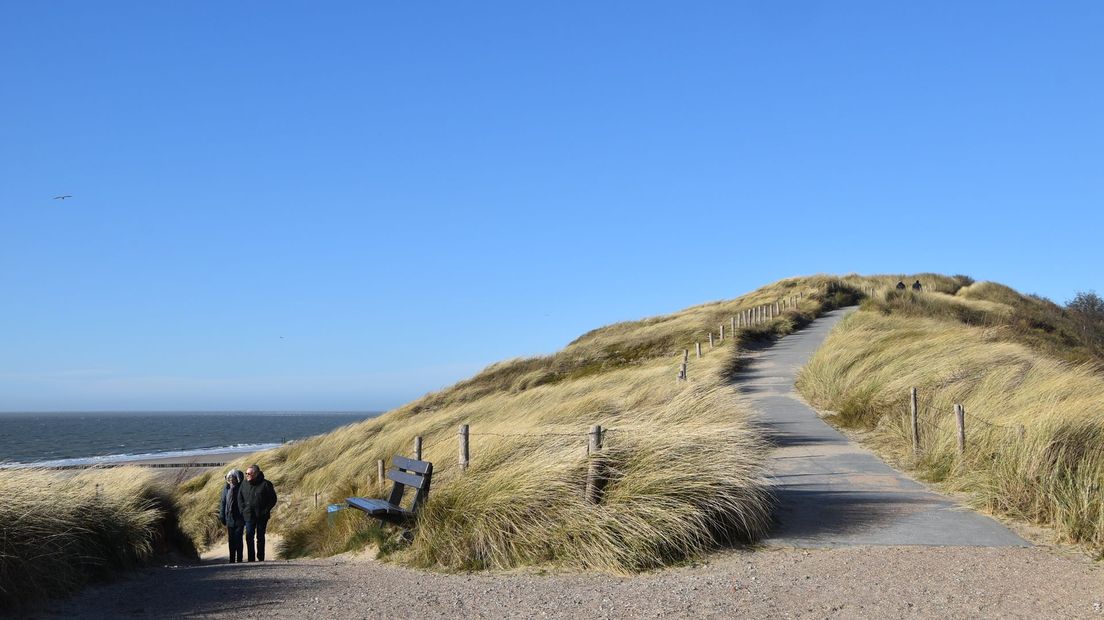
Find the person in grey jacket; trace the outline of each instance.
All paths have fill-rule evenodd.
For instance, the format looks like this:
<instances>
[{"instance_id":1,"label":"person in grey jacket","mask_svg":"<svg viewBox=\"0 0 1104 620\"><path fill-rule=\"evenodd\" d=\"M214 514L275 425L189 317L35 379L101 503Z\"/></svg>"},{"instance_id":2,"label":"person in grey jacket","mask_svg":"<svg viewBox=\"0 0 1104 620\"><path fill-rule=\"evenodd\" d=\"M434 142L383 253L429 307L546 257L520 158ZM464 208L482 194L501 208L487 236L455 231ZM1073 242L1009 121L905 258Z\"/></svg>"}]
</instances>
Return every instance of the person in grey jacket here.
<instances>
[{"instance_id":1,"label":"person in grey jacket","mask_svg":"<svg viewBox=\"0 0 1104 620\"><path fill-rule=\"evenodd\" d=\"M258 465L249 465L245 473L245 483L241 485L238 493L242 512L245 522L245 537L248 562L263 561L265 556L265 533L272 509L278 500L272 483L267 480Z\"/></svg>"},{"instance_id":2,"label":"person in grey jacket","mask_svg":"<svg viewBox=\"0 0 1104 620\"><path fill-rule=\"evenodd\" d=\"M239 497L239 490L244 477L241 471L236 469L231 469L226 476L226 484L221 495L219 511L219 521L226 527L229 549L229 563L242 562L243 554L243 533L245 522Z\"/></svg>"}]
</instances>

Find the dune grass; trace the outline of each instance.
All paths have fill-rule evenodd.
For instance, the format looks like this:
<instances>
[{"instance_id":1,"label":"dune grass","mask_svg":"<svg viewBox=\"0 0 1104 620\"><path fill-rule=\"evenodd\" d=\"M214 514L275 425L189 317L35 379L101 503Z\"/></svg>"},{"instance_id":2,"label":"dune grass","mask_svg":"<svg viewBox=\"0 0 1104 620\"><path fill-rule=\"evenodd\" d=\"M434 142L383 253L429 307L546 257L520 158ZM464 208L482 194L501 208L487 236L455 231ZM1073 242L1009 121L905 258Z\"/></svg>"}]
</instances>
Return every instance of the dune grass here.
<instances>
[{"instance_id":1,"label":"dune grass","mask_svg":"<svg viewBox=\"0 0 1104 620\"><path fill-rule=\"evenodd\" d=\"M478 375L371 420L254 456L283 497L271 525L285 536L284 556L325 555L376 544L385 557L410 565L453 570L541 565L620 572L638 571L683 561L717 545L756 539L767 525L771 508L760 475L765 448L725 378L740 365L739 346L793 331L826 309L858 299L854 287L867 280L820 277L787 279L733 300L704 304L670 315L611 325L585 334L553 355L497 363ZM433 487L410 544L401 544L390 531L351 509L328 515L313 502L316 491L323 503L343 503L345 496L383 496L384 490L375 482L376 460L409 453L415 435L423 437L424 458L435 463ZM208 516L222 482L217 476L203 476L181 487L185 525L198 542L209 543L219 534ZM768 324L731 332L731 317L746 308L800 296L800 301ZM600 460L610 479L600 504L584 502L584 485L591 458ZM471 425L471 469L462 473L457 468L457 427ZM593 423L609 429L600 455L586 455L587 431ZM689 382L675 381L685 349L690 349ZM727 338L709 349L708 333L716 335L724 324ZM694 342L703 342L703 359L695 357Z\"/></svg>"},{"instance_id":2,"label":"dune grass","mask_svg":"<svg viewBox=\"0 0 1104 620\"><path fill-rule=\"evenodd\" d=\"M978 283L949 294L882 293L864 303L863 310L847 318L801 372L798 388L811 403L839 413L834 419L842 425L870 429L876 446L893 460L950 489L968 492L977 507L1052 527L1063 540L1085 544L1098 555L1104 554L1104 511L1101 499L1104 462L1104 377L1093 351L1069 329L1062 309L1038 298L1026 297L998 284ZM922 451L913 454L908 400L911 387L918 388ZM953 406L961 402L966 410L967 451L959 457Z\"/></svg>"},{"instance_id":3,"label":"dune grass","mask_svg":"<svg viewBox=\"0 0 1104 620\"><path fill-rule=\"evenodd\" d=\"M0 469L0 608L12 608L74 591L87 583L105 579L121 570L140 565L168 550L194 557L195 551L190 540L179 531L176 521L176 505L168 489L159 484L151 473L135 468L122 468L107 470L93 470L74 475L31 469Z\"/></svg>"}]
</instances>

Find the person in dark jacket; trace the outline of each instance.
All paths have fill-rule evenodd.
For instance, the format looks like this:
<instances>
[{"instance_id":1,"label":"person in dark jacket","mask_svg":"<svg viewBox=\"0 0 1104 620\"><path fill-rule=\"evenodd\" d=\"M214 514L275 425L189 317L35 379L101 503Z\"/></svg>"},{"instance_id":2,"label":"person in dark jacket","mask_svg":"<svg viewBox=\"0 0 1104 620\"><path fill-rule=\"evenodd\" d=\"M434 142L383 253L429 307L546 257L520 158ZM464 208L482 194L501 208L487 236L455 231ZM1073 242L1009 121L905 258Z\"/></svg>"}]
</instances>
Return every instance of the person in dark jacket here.
<instances>
[{"instance_id":1,"label":"person in dark jacket","mask_svg":"<svg viewBox=\"0 0 1104 620\"><path fill-rule=\"evenodd\" d=\"M263 473L257 464L249 466L245 473L245 483L240 485L239 496L242 513L245 521L245 537L247 552L247 562L263 561L265 556L265 533L272 509L277 502L277 496L272 483L265 479Z\"/></svg>"},{"instance_id":2,"label":"person in dark jacket","mask_svg":"<svg viewBox=\"0 0 1104 620\"><path fill-rule=\"evenodd\" d=\"M919 292L922 290L922 286L919 280L917 279L912 285L912 290L915 291Z\"/></svg>"},{"instance_id":3,"label":"person in dark jacket","mask_svg":"<svg viewBox=\"0 0 1104 620\"><path fill-rule=\"evenodd\" d=\"M236 469L231 469L226 476L226 484L221 496L219 511L220 522L226 527L229 547L229 563L243 562L243 533L245 522L241 509L239 490L244 477L241 471Z\"/></svg>"}]
</instances>

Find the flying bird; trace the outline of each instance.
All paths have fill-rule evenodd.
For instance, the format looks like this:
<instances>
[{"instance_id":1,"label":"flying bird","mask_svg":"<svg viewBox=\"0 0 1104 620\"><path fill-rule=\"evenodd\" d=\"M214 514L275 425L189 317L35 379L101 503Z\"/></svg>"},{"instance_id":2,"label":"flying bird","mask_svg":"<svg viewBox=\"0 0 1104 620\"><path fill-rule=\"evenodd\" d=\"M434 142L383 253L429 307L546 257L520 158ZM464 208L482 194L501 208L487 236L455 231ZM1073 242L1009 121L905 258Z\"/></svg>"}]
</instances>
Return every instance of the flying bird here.
<instances>
[{"instance_id":1,"label":"flying bird","mask_svg":"<svg viewBox=\"0 0 1104 620\"><path fill-rule=\"evenodd\" d=\"M61 200L67 199L73 197L70 195L58 195L60 196L56 196L52 199L58 200L56 199L63 199Z\"/></svg>"}]
</instances>

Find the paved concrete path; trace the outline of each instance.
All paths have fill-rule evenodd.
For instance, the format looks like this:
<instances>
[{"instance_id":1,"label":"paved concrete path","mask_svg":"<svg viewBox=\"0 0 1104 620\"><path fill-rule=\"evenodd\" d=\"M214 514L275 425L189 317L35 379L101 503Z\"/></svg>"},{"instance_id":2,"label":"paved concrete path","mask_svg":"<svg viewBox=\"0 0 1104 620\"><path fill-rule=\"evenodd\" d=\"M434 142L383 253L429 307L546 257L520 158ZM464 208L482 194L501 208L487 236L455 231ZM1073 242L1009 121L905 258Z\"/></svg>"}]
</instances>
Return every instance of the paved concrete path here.
<instances>
[{"instance_id":1,"label":"paved concrete path","mask_svg":"<svg viewBox=\"0 0 1104 620\"><path fill-rule=\"evenodd\" d=\"M793 387L796 375L836 324L854 308L832 311L805 329L780 340L773 346L754 355L751 363L735 384L750 400L767 435L775 442L770 471L777 499L776 526L764 543L769 546L819 548L858 545L1002 546L1028 546L1026 542L992 519L971 511L930 490L893 469L822 421L814 410L802 401Z\"/></svg>"}]
</instances>

